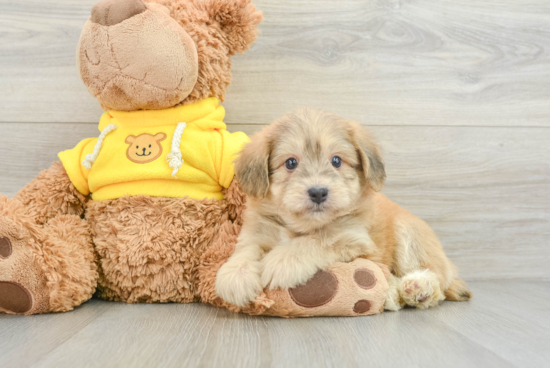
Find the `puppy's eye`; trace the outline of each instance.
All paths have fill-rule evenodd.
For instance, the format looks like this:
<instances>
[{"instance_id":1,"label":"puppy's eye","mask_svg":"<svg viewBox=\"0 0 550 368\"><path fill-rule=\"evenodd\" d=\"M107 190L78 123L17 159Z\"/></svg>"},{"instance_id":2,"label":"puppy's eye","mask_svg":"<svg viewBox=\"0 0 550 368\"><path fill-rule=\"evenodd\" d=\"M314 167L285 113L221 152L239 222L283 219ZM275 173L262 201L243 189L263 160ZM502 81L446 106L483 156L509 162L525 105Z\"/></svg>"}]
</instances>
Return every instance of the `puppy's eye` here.
<instances>
[{"instance_id":1,"label":"puppy's eye","mask_svg":"<svg viewBox=\"0 0 550 368\"><path fill-rule=\"evenodd\" d=\"M149 148L151 148L151 145L149 145Z\"/></svg>"},{"instance_id":2,"label":"puppy's eye","mask_svg":"<svg viewBox=\"0 0 550 368\"><path fill-rule=\"evenodd\" d=\"M342 164L342 161L340 157L336 156L333 156L335 157L332 157L331 164L336 168L340 168Z\"/></svg>"},{"instance_id":3,"label":"puppy's eye","mask_svg":"<svg viewBox=\"0 0 550 368\"><path fill-rule=\"evenodd\" d=\"M285 161L285 166L287 170L292 171L298 166L298 162L295 158L291 158Z\"/></svg>"},{"instance_id":4,"label":"puppy's eye","mask_svg":"<svg viewBox=\"0 0 550 368\"><path fill-rule=\"evenodd\" d=\"M137 149L139 149L139 146L136 146Z\"/></svg>"}]
</instances>

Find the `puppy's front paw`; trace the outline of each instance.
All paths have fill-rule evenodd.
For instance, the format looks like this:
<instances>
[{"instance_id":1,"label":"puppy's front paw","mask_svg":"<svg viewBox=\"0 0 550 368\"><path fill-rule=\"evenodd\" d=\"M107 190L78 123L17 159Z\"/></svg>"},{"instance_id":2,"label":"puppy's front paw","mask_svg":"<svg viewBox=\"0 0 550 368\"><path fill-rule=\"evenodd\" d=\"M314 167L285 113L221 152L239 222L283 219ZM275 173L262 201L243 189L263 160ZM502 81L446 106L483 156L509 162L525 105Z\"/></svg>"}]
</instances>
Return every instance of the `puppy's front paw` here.
<instances>
[{"instance_id":1,"label":"puppy's front paw","mask_svg":"<svg viewBox=\"0 0 550 368\"><path fill-rule=\"evenodd\" d=\"M444 300L444 296L440 289L439 281L436 275L431 270L425 270L412 272L404 276L401 280L400 292L403 300L407 305L416 307L420 309L424 309L436 306L438 305L439 301Z\"/></svg>"},{"instance_id":2,"label":"puppy's front paw","mask_svg":"<svg viewBox=\"0 0 550 368\"><path fill-rule=\"evenodd\" d=\"M261 275L262 285L272 290L278 288L286 289L293 288L299 285L304 284L319 270L315 267L288 253L286 249L281 247L273 250L263 259Z\"/></svg>"},{"instance_id":3,"label":"puppy's front paw","mask_svg":"<svg viewBox=\"0 0 550 368\"><path fill-rule=\"evenodd\" d=\"M259 266L258 262L243 264L233 264L229 261L220 268L217 274L216 281L216 292L221 298L230 303L240 307L245 307L257 297L263 290L259 273Z\"/></svg>"}]
</instances>

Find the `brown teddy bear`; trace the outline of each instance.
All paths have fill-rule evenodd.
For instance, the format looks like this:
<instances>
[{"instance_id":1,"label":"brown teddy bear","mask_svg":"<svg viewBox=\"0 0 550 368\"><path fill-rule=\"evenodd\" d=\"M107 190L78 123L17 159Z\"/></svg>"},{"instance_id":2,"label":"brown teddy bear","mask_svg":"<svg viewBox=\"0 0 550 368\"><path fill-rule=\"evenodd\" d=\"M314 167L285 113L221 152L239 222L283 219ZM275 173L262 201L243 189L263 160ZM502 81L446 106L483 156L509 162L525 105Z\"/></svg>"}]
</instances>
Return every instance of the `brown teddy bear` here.
<instances>
[{"instance_id":1,"label":"brown teddy bear","mask_svg":"<svg viewBox=\"0 0 550 368\"><path fill-rule=\"evenodd\" d=\"M60 159L10 199L0 196L0 312L26 314L68 311L88 300L96 291L104 299L134 303L202 301L236 310L240 309L223 302L214 292L216 272L232 252L241 224L245 198L233 176L233 159L248 139L243 133L228 133L223 120L225 112L221 104L231 79L231 56L246 51L255 40L262 15L249 0L102 0L93 7L91 16L84 27L77 50L77 66L84 83L106 112L100 118L98 137L83 140L75 148L59 153ZM388 286L383 271L370 261L361 259L349 264L337 264L319 273L305 285L292 290L277 290L264 293L244 313L287 316L373 314L382 310Z\"/></svg>"},{"instance_id":2,"label":"brown teddy bear","mask_svg":"<svg viewBox=\"0 0 550 368\"><path fill-rule=\"evenodd\" d=\"M262 15L249 0L102 0L94 6L82 32L77 51L77 66L84 83L106 112L100 119L98 137L84 140L73 149L59 153L60 160L25 187L12 199L0 196L0 309L6 312L28 314L70 310L88 300L96 290L105 299L129 302L191 302L200 300L198 269L201 256L216 239L220 228L236 221L244 201L236 183L232 185L234 155L248 139L244 133L229 134L223 122L224 110L218 101L223 100L231 78L231 56L246 51L256 38Z\"/></svg>"}]
</instances>

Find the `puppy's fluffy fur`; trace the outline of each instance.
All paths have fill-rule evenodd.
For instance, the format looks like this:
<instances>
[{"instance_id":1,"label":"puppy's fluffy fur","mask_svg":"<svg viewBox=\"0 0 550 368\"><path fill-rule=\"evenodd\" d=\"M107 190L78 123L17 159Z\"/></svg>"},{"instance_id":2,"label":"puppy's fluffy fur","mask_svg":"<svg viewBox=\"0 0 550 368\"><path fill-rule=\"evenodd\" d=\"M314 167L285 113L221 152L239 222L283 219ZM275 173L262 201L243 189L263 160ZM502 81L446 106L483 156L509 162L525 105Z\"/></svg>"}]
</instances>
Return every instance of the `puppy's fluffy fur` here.
<instances>
[{"instance_id":1,"label":"puppy's fluffy fur","mask_svg":"<svg viewBox=\"0 0 550 368\"><path fill-rule=\"evenodd\" d=\"M436 306L440 300L468 300L472 296L465 283L457 277L456 268L446 256L435 234L425 222L406 211L380 193L385 181L385 170L379 147L374 142L366 130L356 122L343 119L323 111L305 109L283 117L252 137L252 141L245 146L236 162L236 174L243 189L249 196L243 227L234 253L218 272L216 287L217 292L224 300L239 306L248 305L267 285L271 288L291 288L304 283L320 269L324 269L335 262L347 262L359 257L365 257L388 266L393 273L385 309L397 310L406 304L422 308ZM328 192L324 201L317 203L309 192L310 188L326 188ZM285 163L290 159L296 159L297 167Z\"/></svg>"}]
</instances>

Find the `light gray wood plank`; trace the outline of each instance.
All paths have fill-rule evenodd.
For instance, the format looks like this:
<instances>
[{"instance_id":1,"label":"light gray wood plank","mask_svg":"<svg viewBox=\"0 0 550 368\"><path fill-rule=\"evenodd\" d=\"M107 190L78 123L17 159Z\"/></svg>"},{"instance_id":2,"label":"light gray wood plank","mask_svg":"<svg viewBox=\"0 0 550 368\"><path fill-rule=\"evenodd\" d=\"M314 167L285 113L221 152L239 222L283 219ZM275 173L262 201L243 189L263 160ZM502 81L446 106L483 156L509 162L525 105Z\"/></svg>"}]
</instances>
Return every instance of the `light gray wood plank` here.
<instances>
[{"instance_id":1,"label":"light gray wood plank","mask_svg":"<svg viewBox=\"0 0 550 368\"><path fill-rule=\"evenodd\" d=\"M38 362L45 356L68 341L76 334L90 324L109 309L109 304L92 301L78 308L78 312L28 316L19 316L0 314L0 367L26 367Z\"/></svg>"},{"instance_id":2,"label":"light gray wood plank","mask_svg":"<svg viewBox=\"0 0 550 368\"><path fill-rule=\"evenodd\" d=\"M453 308L433 309L432 316L445 323L469 339L474 341L494 353L519 367L540 367L547 366L550 361L550 352L548 348L550 341L550 284L527 281L510 280L474 282L474 303ZM467 309L469 313L462 313Z\"/></svg>"},{"instance_id":3,"label":"light gray wood plank","mask_svg":"<svg viewBox=\"0 0 550 368\"><path fill-rule=\"evenodd\" d=\"M53 161L59 161L57 154L64 150L72 148L81 140L88 137L94 137L100 135L96 124L30 124L6 123L0 125L0 194L12 196L41 171L50 167Z\"/></svg>"},{"instance_id":4,"label":"light gray wood plank","mask_svg":"<svg viewBox=\"0 0 550 368\"><path fill-rule=\"evenodd\" d=\"M385 151L388 180L383 192L400 205L426 220L434 229L441 240L449 256L459 268L463 277L469 279L514 278L550 278L547 262L550 257L548 242L550 235L550 170L549 154L550 129L540 128L408 127L376 127L370 127ZM96 125L86 124L2 124L0 139L0 194L12 196L41 170L49 167L59 151L72 147L81 139L99 134ZM260 126L232 125L228 128L233 131L240 130L250 134L258 130Z\"/></svg>"},{"instance_id":5,"label":"light gray wood plank","mask_svg":"<svg viewBox=\"0 0 550 368\"><path fill-rule=\"evenodd\" d=\"M89 16L95 0L35 0L15 1L10 0L0 2L0 31L2 38L0 45L0 107L6 114L0 121L30 122L35 121L61 121L70 122L95 121L101 112L101 108L80 80L75 64L76 48L81 30Z\"/></svg>"},{"instance_id":6,"label":"light gray wood plank","mask_svg":"<svg viewBox=\"0 0 550 368\"><path fill-rule=\"evenodd\" d=\"M266 337L263 319L237 315L231 312L200 304L130 305L119 303L110 303L109 310L105 317L75 338L69 343L59 347L39 363L40 366L68 367L72 366L85 367L103 366L122 367L257 367L269 357L269 351L265 351Z\"/></svg>"},{"instance_id":7,"label":"light gray wood plank","mask_svg":"<svg viewBox=\"0 0 550 368\"><path fill-rule=\"evenodd\" d=\"M281 362L275 366L290 367L413 367L509 367L513 366L500 357L452 330L443 322L436 320L427 313L420 313L414 310L404 310L398 313L388 313L370 318L355 319L351 318L323 318L312 321L307 319L282 321L267 320L268 328L272 341L277 341L277 345L272 342L274 354ZM454 308L454 305L446 305L442 308Z\"/></svg>"},{"instance_id":8,"label":"light gray wood plank","mask_svg":"<svg viewBox=\"0 0 550 368\"><path fill-rule=\"evenodd\" d=\"M256 0L257 7L264 11L265 19L261 26L262 34L251 51L233 59L234 79L227 96L228 123L263 124L298 106L322 107L372 125L462 125L497 126L549 126L550 67L550 3L546 0L461 1L351 0L344 1L326 0ZM0 122L95 122L101 110L79 80L74 61L75 49L81 29L95 0L5 0L0 3L0 31L3 35L0 49Z\"/></svg>"},{"instance_id":9,"label":"light gray wood plank","mask_svg":"<svg viewBox=\"0 0 550 368\"><path fill-rule=\"evenodd\" d=\"M10 323L10 329L0 329L0 365L7 367L33 366L40 367L146 367L151 366L174 367L365 367L513 367L544 366L550 357L545 343L550 339L550 299L540 297L529 303L531 295L548 295L550 283L537 281L491 281L470 283L475 297L468 303L443 302L438 308L423 311L411 309L374 316L351 318L284 319L241 315L200 304L130 305L93 300L71 313L41 316L41 328L29 329L27 322L38 317L0 315L0 324ZM58 339L70 321L81 328L68 339ZM48 339L36 332L52 326ZM89 322L90 311L102 311Z\"/></svg>"},{"instance_id":10,"label":"light gray wood plank","mask_svg":"<svg viewBox=\"0 0 550 368\"><path fill-rule=\"evenodd\" d=\"M545 81L550 79L549 59L550 41L550 26L546 20L550 14L550 3L544 0L526 1L507 0L497 2L469 0L465 1L396 0L306 1L285 0L276 2L265 0L257 2L265 15L261 36L255 48L235 63L235 76L226 105L238 114L243 123L253 124L266 118L270 120L300 105L324 108L340 115L366 119L365 123L373 125L480 125L548 126L550 86Z\"/></svg>"}]
</instances>

